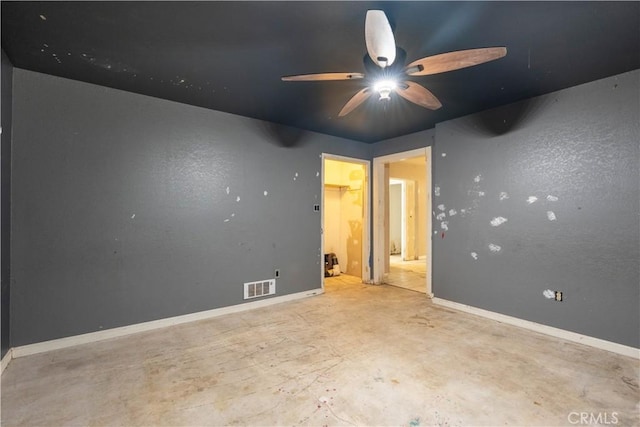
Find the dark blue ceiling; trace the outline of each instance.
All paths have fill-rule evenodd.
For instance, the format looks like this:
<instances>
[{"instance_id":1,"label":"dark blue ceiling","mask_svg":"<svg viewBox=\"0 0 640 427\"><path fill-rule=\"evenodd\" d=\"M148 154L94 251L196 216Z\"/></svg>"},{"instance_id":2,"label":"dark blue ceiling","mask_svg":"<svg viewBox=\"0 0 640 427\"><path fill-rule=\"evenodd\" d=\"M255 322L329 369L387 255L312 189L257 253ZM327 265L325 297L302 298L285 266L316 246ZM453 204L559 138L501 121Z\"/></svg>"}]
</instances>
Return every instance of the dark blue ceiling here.
<instances>
[{"instance_id":1,"label":"dark blue ceiling","mask_svg":"<svg viewBox=\"0 0 640 427\"><path fill-rule=\"evenodd\" d=\"M16 67L115 88L365 142L374 142L434 127L438 122L640 68L640 2L398 2L268 2L28 2L2 2L2 47ZM407 51L407 61L444 52L481 47L507 46L507 57L485 64L437 75L410 78L430 89L444 105L438 111L425 110L396 96L387 106L373 97L345 118L336 115L351 96L362 88L363 81L313 82L281 82L280 76L324 72L364 72L364 19L367 9L384 9L394 29L397 45Z\"/></svg>"}]
</instances>

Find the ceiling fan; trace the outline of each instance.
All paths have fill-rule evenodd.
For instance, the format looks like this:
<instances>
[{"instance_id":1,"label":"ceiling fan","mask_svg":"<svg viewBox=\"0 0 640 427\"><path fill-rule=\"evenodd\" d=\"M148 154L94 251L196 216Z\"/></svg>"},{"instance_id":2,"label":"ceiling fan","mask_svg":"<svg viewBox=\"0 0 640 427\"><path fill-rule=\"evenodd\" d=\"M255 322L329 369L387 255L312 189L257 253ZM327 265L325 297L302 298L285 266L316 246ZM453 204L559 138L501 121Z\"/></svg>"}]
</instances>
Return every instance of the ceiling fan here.
<instances>
[{"instance_id":1,"label":"ceiling fan","mask_svg":"<svg viewBox=\"0 0 640 427\"><path fill-rule=\"evenodd\" d=\"M371 83L355 94L344 106L339 113L339 117L345 116L367 100L374 93L378 93L380 101L389 101L392 92L424 108L435 110L442 106L439 100L427 89L413 81L403 80L405 76L425 76L469 67L504 57L508 50L504 47L494 47L473 49L450 52L426 57L412 62L405 66L406 52L396 46L393 32L385 14L382 10L368 10L365 19L365 37L367 52L363 59L366 73L344 73L336 72L287 76L282 77L282 81L321 81L367 79Z\"/></svg>"}]
</instances>

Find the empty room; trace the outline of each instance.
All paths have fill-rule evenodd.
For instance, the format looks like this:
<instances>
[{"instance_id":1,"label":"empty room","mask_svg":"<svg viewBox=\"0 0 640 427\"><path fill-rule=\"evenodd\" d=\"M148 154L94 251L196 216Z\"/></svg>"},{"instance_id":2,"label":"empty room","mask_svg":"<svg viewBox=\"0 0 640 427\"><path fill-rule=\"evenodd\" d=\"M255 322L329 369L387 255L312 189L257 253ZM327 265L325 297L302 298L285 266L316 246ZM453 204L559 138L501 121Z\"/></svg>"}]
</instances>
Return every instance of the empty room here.
<instances>
[{"instance_id":1,"label":"empty room","mask_svg":"<svg viewBox=\"0 0 640 427\"><path fill-rule=\"evenodd\" d=\"M498 426L640 425L640 2L330 1L61 2L1 1L1 139L1 425L6 426L283 426Z\"/></svg>"}]
</instances>

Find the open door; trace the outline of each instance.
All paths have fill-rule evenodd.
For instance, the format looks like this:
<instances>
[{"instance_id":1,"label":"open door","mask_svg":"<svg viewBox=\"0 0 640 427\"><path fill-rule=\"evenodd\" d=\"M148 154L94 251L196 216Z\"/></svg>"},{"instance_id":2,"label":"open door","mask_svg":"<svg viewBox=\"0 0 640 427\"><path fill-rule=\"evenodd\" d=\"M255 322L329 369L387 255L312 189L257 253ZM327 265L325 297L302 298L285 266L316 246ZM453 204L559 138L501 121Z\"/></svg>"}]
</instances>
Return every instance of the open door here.
<instances>
[{"instance_id":1,"label":"open door","mask_svg":"<svg viewBox=\"0 0 640 427\"><path fill-rule=\"evenodd\" d=\"M373 162L373 195L374 201L373 230L374 248L373 279L374 283L388 283L420 291L432 298L431 277L432 258L431 245L432 234L431 197L431 146L426 148L375 158ZM390 181L403 183L402 198L403 211L402 216L402 246L401 257L393 254L389 236L392 225L390 219ZM411 286L405 286L392 282L395 278L394 273L399 266L419 275L404 274L404 280L412 280Z\"/></svg>"},{"instance_id":2,"label":"open door","mask_svg":"<svg viewBox=\"0 0 640 427\"><path fill-rule=\"evenodd\" d=\"M403 221L402 220L404 237L403 240L404 244L402 250L402 259L405 261L414 260L418 259L417 237L416 216L416 183L412 180L405 180L404 185L404 192L402 200L403 205L402 209Z\"/></svg>"}]
</instances>

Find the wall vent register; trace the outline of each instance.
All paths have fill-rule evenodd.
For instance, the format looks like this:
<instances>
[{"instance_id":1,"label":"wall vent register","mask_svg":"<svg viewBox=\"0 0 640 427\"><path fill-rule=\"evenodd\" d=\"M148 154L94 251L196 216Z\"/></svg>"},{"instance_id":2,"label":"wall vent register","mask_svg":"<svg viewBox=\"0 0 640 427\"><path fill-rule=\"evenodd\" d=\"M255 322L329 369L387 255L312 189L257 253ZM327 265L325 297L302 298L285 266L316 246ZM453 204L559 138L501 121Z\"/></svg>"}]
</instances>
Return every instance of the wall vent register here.
<instances>
[{"instance_id":1,"label":"wall vent register","mask_svg":"<svg viewBox=\"0 0 640 427\"><path fill-rule=\"evenodd\" d=\"M276 283L275 279L269 279L260 281L244 283L244 299L249 299L271 295L276 294Z\"/></svg>"}]
</instances>

